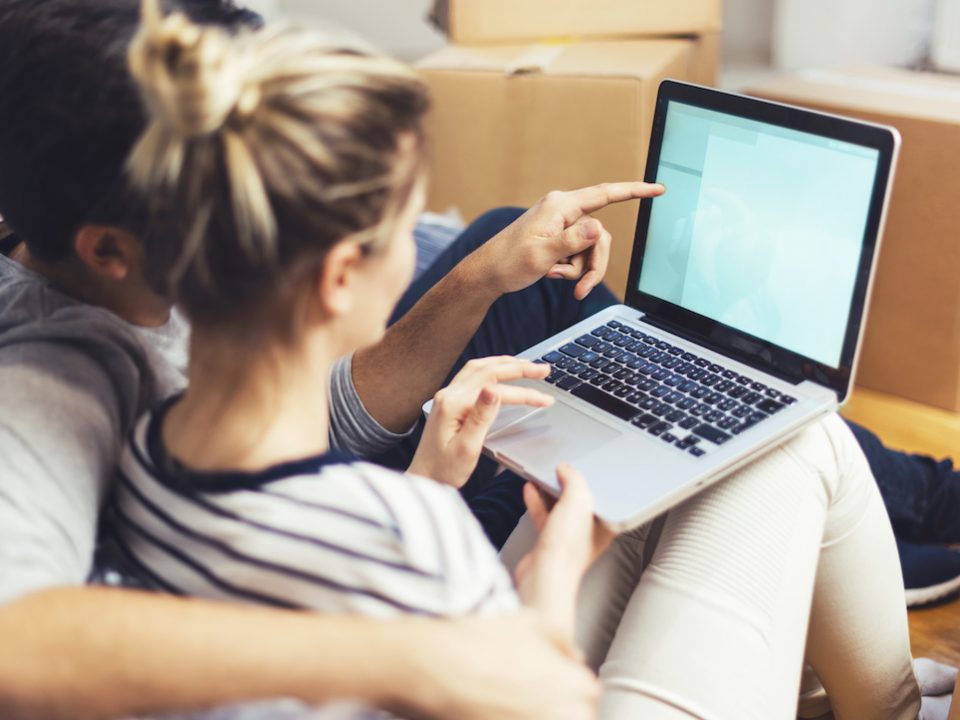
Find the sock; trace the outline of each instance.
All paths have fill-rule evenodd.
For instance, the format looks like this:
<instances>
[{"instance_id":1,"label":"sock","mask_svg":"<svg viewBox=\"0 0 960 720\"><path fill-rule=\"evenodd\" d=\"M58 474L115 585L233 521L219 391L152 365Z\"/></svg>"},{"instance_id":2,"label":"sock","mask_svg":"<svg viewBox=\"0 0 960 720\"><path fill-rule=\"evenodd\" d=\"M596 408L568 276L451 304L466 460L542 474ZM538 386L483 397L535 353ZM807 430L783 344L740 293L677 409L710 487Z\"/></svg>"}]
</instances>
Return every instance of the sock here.
<instances>
[{"instance_id":1,"label":"sock","mask_svg":"<svg viewBox=\"0 0 960 720\"><path fill-rule=\"evenodd\" d=\"M918 658L913 661L914 669L920 688L922 696L938 696L952 693L957 680L957 669L942 663L926 658Z\"/></svg>"}]
</instances>

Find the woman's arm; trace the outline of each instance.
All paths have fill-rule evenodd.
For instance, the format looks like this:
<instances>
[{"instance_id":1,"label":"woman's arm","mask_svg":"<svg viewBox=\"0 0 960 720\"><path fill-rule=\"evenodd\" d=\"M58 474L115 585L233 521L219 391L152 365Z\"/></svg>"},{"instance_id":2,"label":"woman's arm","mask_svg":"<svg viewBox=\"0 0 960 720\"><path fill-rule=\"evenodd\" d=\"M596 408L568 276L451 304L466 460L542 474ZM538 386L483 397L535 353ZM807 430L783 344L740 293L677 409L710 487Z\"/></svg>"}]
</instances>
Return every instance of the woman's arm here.
<instances>
[{"instance_id":1,"label":"woman's arm","mask_svg":"<svg viewBox=\"0 0 960 720\"><path fill-rule=\"evenodd\" d=\"M530 720L546 718L590 719L598 693L595 679L573 659L570 648L530 615L457 621L400 620L383 622L188 600L126 590L91 587L42 591L0 607L0 716L8 720L64 718L80 720L192 709L251 699L290 697L317 704L338 698L353 698L409 716L469 720Z\"/></svg>"}]
</instances>

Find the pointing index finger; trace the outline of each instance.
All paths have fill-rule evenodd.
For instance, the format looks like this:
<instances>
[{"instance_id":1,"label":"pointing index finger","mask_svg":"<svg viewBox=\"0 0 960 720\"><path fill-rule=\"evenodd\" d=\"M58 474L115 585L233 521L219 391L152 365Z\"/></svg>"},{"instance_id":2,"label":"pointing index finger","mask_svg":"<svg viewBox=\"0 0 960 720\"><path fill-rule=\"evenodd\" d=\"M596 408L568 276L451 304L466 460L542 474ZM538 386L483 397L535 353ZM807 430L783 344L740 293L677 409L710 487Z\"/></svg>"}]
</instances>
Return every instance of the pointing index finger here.
<instances>
[{"instance_id":1,"label":"pointing index finger","mask_svg":"<svg viewBox=\"0 0 960 720\"><path fill-rule=\"evenodd\" d=\"M664 193L665 189L663 185L640 182L621 182L617 183L605 183L568 192L564 212L565 220L569 223L575 222L580 216L597 211L611 204L635 199L656 197Z\"/></svg>"}]
</instances>

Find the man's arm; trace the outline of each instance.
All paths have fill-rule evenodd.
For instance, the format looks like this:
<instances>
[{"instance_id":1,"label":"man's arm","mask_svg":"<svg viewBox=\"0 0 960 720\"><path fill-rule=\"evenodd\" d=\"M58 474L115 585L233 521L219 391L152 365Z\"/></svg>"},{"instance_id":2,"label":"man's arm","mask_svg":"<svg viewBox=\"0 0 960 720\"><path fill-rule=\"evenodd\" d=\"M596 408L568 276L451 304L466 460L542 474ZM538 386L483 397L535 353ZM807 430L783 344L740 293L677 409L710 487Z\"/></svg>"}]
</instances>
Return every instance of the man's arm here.
<instances>
[{"instance_id":1,"label":"man's arm","mask_svg":"<svg viewBox=\"0 0 960 720\"><path fill-rule=\"evenodd\" d=\"M568 644L528 614L493 619L380 621L187 600L132 591L91 587L43 591L0 607L0 717L11 720L87 720L203 708L245 700L288 697L315 704L341 698L356 699L406 716L466 720L537 720L548 717L581 720L594 717L598 688L595 678L574 659Z\"/></svg>"},{"instance_id":2,"label":"man's arm","mask_svg":"<svg viewBox=\"0 0 960 720\"><path fill-rule=\"evenodd\" d=\"M663 192L663 186L634 182L606 184L575 191L550 193L506 229L466 258L432 288L399 322L389 328L380 344L356 353L353 362L353 381L365 408L385 428L394 432L405 432L419 418L421 405L436 392L494 302L501 295L524 288L543 278L579 279L574 295L581 300L604 278L609 252L610 236L590 214L612 203L659 195Z\"/></svg>"}]
</instances>

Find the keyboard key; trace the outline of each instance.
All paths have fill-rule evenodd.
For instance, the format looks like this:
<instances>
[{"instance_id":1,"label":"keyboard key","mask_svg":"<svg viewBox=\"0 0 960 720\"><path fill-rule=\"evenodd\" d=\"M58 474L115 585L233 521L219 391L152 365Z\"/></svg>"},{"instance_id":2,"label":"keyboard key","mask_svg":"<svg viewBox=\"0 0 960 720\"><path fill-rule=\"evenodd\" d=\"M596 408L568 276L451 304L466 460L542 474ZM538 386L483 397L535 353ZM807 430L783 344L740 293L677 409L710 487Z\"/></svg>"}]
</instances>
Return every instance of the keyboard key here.
<instances>
[{"instance_id":1,"label":"keyboard key","mask_svg":"<svg viewBox=\"0 0 960 720\"><path fill-rule=\"evenodd\" d=\"M630 370L626 368L621 368L614 373L613 377L618 380L623 380L631 374Z\"/></svg>"},{"instance_id":2,"label":"keyboard key","mask_svg":"<svg viewBox=\"0 0 960 720\"><path fill-rule=\"evenodd\" d=\"M648 362L638 367L637 371L645 375L649 375L659 369L657 365Z\"/></svg>"},{"instance_id":3,"label":"keyboard key","mask_svg":"<svg viewBox=\"0 0 960 720\"><path fill-rule=\"evenodd\" d=\"M665 416L665 420L674 423L681 423L689 418L682 412L677 410L673 410Z\"/></svg>"},{"instance_id":4,"label":"keyboard key","mask_svg":"<svg viewBox=\"0 0 960 720\"><path fill-rule=\"evenodd\" d=\"M555 364L566 357L560 353L554 350L541 358L548 363Z\"/></svg>"},{"instance_id":5,"label":"keyboard key","mask_svg":"<svg viewBox=\"0 0 960 720\"><path fill-rule=\"evenodd\" d=\"M659 417L663 417L672 412L672 407L666 403L660 402L650 410L651 412Z\"/></svg>"},{"instance_id":6,"label":"keyboard key","mask_svg":"<svg viewBox=\"0 0 960 720\"><path fill-rule=\"evenodd\" d=\"M680 360L674 357L671 357L661 363L662 367L669 369L674 369L680 364Z\"/></svg>"},{"instance_id":7,"label":"keyboard key","mask_svg":"<svg viewBox=\"0 0 960 720\"><path fill-rule=\"evenodd\" d=\"M618 389L614 391L614 395L620 398L624 398L633 392L633 389L627 386Z\"/></svg>"},{"instance_id":8,"label":"keyboard key","mask_svg":"<svg viewBox=\"0 0 960 720\"><path fill-rule=\"evenodd\" d=\"M691 353L687 352L686 352L681 355L683 360L687 362L691 362L695 360L696 356Z\"/></svg>"},{"instance_id":9,"label":"keyboard key","mask_svg":"<svg viewBox=\"0 0 960 720\"><path fill-rule=\"evenodd\" d=\"M646 396L639 404L640 407L646 410L651 410L656 407L661 403L655 398L650 396Z\"/></svg>"},{"instance_id":10,"label":"keyboard key","mask_svg":"<svg viewBox=\"0 0 960 720\"><path fill-rule=\"evenodd\" d=\"M601 387L606 392L612 393L621 388L624 387L619 381L611 380Z\"/></svg>"},{"instance_id":11,"label":"keyboard key","mask_svg":"<svg viewBox=\"0 0 960 720\"><path fill-rule=\"evenodd\" d=\"M689 409L689 413L698 417L702 416L706 413L710 411L710 407L701 403L699 403L693 407Z\"/></svg>"},{"instance_id":12,"label":"keyboard key","mask_svg":"<svg viewBox=\"0 0 960 720\"><path fill-rule=\"evenodd\" d=\"M694 398L699 400L704 398L711 392L708 388L698 385L697 388L690 391L689 395Z\"/></svg>"},{"instance_id":13,"label":"keyboard key","mask_svg":"<svg viewBox=\"0 0 960 720\"><path fill-rule=\"evenodd\" d=\"M641 379L636 385L637 389L643 392L648 393L652 391L657 385L654 381L647 379Z\"/></svg>"},{"instance_id":14,"label":"keyboard key","mask_svg":"<svg viewBox=\"0 0 960 720\"><path fill-rule=\"evenodd\" d=\"M597 358L597 359L589 363L594 369L602 370L607 367L610 363L608 359L602 358Z\"/></svg>"},{"instance_id":15,"label":"keyboard key","mask_svg":"<svg viewBox=\"0 0 960 720\"><path fill-rule=\"evenodd\" d=\"M656 345L657 342L656 339L651 336L646 336L641 340L645 343L651 345Z\"/></svg>"},{"instance_id":16,"label":"keyboard key","mask_svg":"<svg viewBox=\"0 0 960 720\"><path fill-rule=\"evenodd\" d=\"M731 430L733 434L737 435L754 426L764 418L754 419L754 416L752 416Z\"/></svg>"},{"instance_id":17,"label":"keyboard key","mask_svg":"<svg viewBox=\"0 0 960 720\"><path fill-rule=\"evenodd\" d=\"M701 448L697 446L693 446L689 448L688 453L696 457L700 457L704 455L705 451Z\"/></svg>"},{"instance_id":18,"label":"keyboard key","mask_svg":"<svg viewBox=\"0 0 960 720\"><path fill-rule=\"evenodd\" d=\"M622 353L622 349L612 346L609 349L602 353L603 357L612 358L619 357Z\"/></svg>"},{"instance_id":19,"label":"keyboard key","mask_svg":"<svg viewBox=\"0 0 960 720\"><path fill-rule=\"evenodd\" d=\"M638 414L638 410L629 404L609 395L589 384L581 384L570 393L574 396L578 397L595 406L624 420L629 420Z\"/></svg>"},{"instance_id":20,"label":"keyboard key","mask_svg":"<svg viewBox=\"0 0 960 720\"><path fill-rule=\"evenodd\" d=\"M579 359L581 363L591 363L595 361L601 357L597 353L592 351L587 352L582 354Z\"/></svg>"},{"instance_id":21,"label":"keyboard key","mask_svg":"<svg viewBox=\"0 0 960 720\"><path fill-rule=\"evenodd\" d=\"M729 412L735 409L738 405L737 401L728 398L719 403L717 406L718 409L724 412Z\"/></svg>"},{"instance_id":22,"label":"keyboard key","mask_svg":"<svg viewBox=\"0 0 960 720\"><path fill-rule=\"evenodd\" d=\"M560 352L571 357L578 358L587 352L587 348L571 343L560 348Z\"/></svg>"},{"instance_id":23,"label":"keyboard key","mask_svg":"<svg viewBox=\"0 0 960 720\"><path fill-rule=\"evenodd\" d=\"M668 351L671 355L678 356L682 355L683 351L681 348L674 346L669 346Z\"/></svg>"},{"instance_id":24,"label":"keyboard key","mask_svg":"<svg viewBox=\"0 0 960 720\"><path fill-rule=\"evenodd\" d=\"M659 381L663 381L667 379L671 374L669 370L664 369L660 368L650 376L655 380Z\"/></svg>"},{"instance_id":25,"label":"keyboard key","mask_svg":"<svg viewBox=\"0 0 960 720\"><path fill-rule=\"evenodd\" d=\"M672 429L672 425L668 423L662 421L650 426L647 430L647 432L653 435L658 436L665 432L667 432Z\"/></svg>"},{"instance_id":26,"label":"keyboard key","mask_svg":"<svg viewBox=\"0 0 960 720\"><path fill-rule=\"evenodd\" d=\"M693 429L693 432L699 436L715 444L720 445L731 439L730 435L708 424L702 424Z\"/></svg>"},{"instance_id":27,"label":"keyboard key","mask_svg":"<svg viewBox=\"0 0 960 720\"><path fill-rule=\"evenodd\" d=\"M604 326L592 330L590 334L601 339L607 335L608 329Z\"/></svg>"},{"instance_id":28,"label":"keyboard key","mask_svg":"<svg viewBox=\"0 0 960 720\"><path fill-rule=\"evenodd\" d=\"M745 387L738 385L734 387L727 391L727 395L732 398L739 398L744 395L748 391Z\"/></svg>"},{"instance_id":29,"label":"keyboard key","mask_svg":"<svg viewBox=\"0 0 960 720\"><path fill-rule=\"evenodd\" d=\"M706 359L702 358L697 358L694 363L700 368L708 368L710 364Z\"/></svg>"},{"instance_id":30,"label":"keyboard key","mask_svg":"<svg viewBox=\"0 0 960 720\"><path fill-rule=\"evenodd\" d=\"M637 341L633 341L624 348L631 352L637 352L637 351L645 348L644 343Z\"/></svg>"},{"instance_id":31,"label":"keyboard key","mask_svg":"<svg viewBox=\"0 0 960 720\"><path fill-rule=\"evenodd\" d=\"M598 374L597 376L589 380L590 384L596 386L601 386L609 382L609 378L602 374Z\"/></svg>"},{"instance_id":32,"label":"keyboard key","mask_svg":"<svg viewBox=\"0 0 960 720\"><path fill-rule=\"evenodd\" d=\"M556 386L561 389L569 391L583 383L579 378L569 375L568 375L556 382Z\"/></svg>"},{"instance_id":33,"label":"keyboard key","mask_svg":"<svg viewBox=\"0 0 960 720\"><path fill-rule=\"evenodd\" d=\"M663 397L663 401L670 404L675 404L685 398L682 394L674 391Z\"/></svg>"},{"instance_id":34,"label":"keyboard key","mask_svg":"<svg viewBox=\"0 0 960 720\"><path fill-rule=\"evenodd\" d=\"M711 364L709 367L710 372L717 374L721 373L723 370L723 368L717 364Z\"/></svg>"},{"instance_id":35,"label":"keyboard key","mask_svg":"<svg viewBox=\"0 0 960 720\"><path fill-rule=\"evenodd\" d=\"M703 419L707 422L712 423L716 423L725 417L723 414L715 410L711 410L703 415Z\"/></svg>"},{"instance_id":36,"label":"keyboard key","mask_svg":"<svg viewBox=\"0 0 960 720\"><path fill-rule=\"evenodd\" d=\"M633 342L632 338L626 335L621 335L613 340L614 345L621 348L625 347Z\"/></svg>"},{"instance_id":37,"label":"keyboard key","mask_svg":"<svg viewBox=\"0 0 960 720\"><path fill-rule=\"evenodd\" d=\"M566 373L556 369L554 369L549 376L545 378L546 382L553 384L557 382L564 377L566 377Z\"/></svg>"},{"instance_id":38,"label":"keyboard key","mask_svg":"<svg viewBox=\"0 0 960 720\"><path fill-rule=\"evenodd\" d=\"M754 422L759 422L766 419L769 416L759 412L755 412L750 415L747 419Z\"/></svg>"},{"instance_id":39,"label":"keyboard key","mask_svg":"<svg viewBox=\"0 0 960 720\"><path fill-rule=\"evenodd\" d=\"M679 423L680 427L684 429L689 430L695 427L701 423L700 419L693 417L689 416L684 420Z\"/></svg>"},{"instance_id":40,"label":"keyboard key","mask_svg":"<svg viewBox=\"0 0 960 720\"><path fill-rule=\"evenodd\" d=\"M684 449L694 446L700 442L700 438L695 435L689 435L678 442L677 446Z\"/></svg>"},{"instance_id":41,"label":"keyboard key","mask_svg":"<svg viewBox=\"0 0 960 720\"><path fill-rule=\"evenodd\" d=\"M751 390L758 392L762 392L766 390L767 386L759 382L753 382L750 386Z\"/></svg>"},{"instance_id":42,"label":"keyboard key","mask_svg":"<svg viewBox=\"0 0 960 720\"><path fill-rule=\"evenodd\" d=\"M584 335L580 337L574 342L587 348L592 348L601 341L593 335Z\"/></svg>"},{"instance_id":43,"label":"keyboard key","mask_svg":"<svg viewBox=\"0 0 960 720\"><path fill-rule=\"evenodd\" d=\"M784 404L789 405L795 403L796 399L790 396L781 393L780 399Z\"/></svg>"},{"instance_id":44,"label":"keyboard key","mask_svg":"<svg viewBox=\"0 0 960 720\"><path fill-rule=\"evenodd\" d=\"M698 381L705 377L708 374L705 370L698 368L686 374L690 380Z\"/></svg>"},{"instance_id":45,"label":"keyboard key","mask_svg":"<svg viewBox=\"0 0 960 720\"><path fill-rule=\"evenodd\" d=\"M723 377L728 380L735 380L738 374L730 370L724 370L722 374Z\"/></svg>"},{"instance_id":46,"label":"keyboard key","mask_svg":"<svg viewBox=\"0 0 960 720\"><path fill-rule=\"evenodd\" d=\"M725 430L729 430L740 423L736 418L728 417L723 418L717 422L717 426L721 429Z\"/></svg>"},{"instance_id":47,"label":"keyboard key","mask_svg":"<svg viewBox=\"0 0 960 720\"><path fill-rule=\"evenodd\" d=\"M700 380L701 384L707 387L712 387L719 382L719 376L715 375L708 374Z\"/></svg>"},{"instance_id":48,"label":"keyboard key","mask_svg":"<svg viewBox=\"0 0 960 720\"><path fill-rule=\"evenodd\" d=\"M676 374L672 374L664 380L665 384L671 387L678 387L680 384L685 382L683 376Z\"/></svg>"},{"instance_id":49,"label":"keyboard key","mask_svg":"<svg viewBox=\"0 0 960 720\"><path fill-rule=\"evenodd\" d=\"M755 405L757 410L770 414L776 413L785 407L784 405L769 399L765 399Z\"/></svg>"},{"instance_id":50,"label":"keyboard key","mask_svg":"<svg viewBox=\"0 0 960 720\"><path fill-rule=\"evenodd\" d=\"M598 354L602 354L610 350L614 346L608 342L600 342L591 349Z\"/></svg>"},{"instance_id":51,"label":"keyboard key","mask_svg":"<svg viewBox=\"0 0 960 720\"><path fill-rule=\"evenodd\" d=\"M648 358L657 352L655 349L648 345L644 345L640 350L635 351L638 356L642 358Z\"/></svg>"},{"instance_id":52,"label":"keyboard key","mask_svg":"<svg viewBox=\"0 0 960 720\"><path fill-rule=\"evenodd\" d=\"M740 405L730 412L734 417L741 418L745 418L754 412L752 407L748 405Z\"/></svg>"},{"instance_id":53,"label":"keyboard key","mask_svg":"<svg viewBox=\"0 0 960 720\"><path fill-rule=\"evenodd\" d=\"M689 393L696 389L700 385L693 381L687 380L677 386L678 390L685 393Z\"/></svg>"},{"instance_id":54,"label":"keyboard key","mask_svg":"<svg viewBox=\"0 0 960 720\"><path fill-rule=\"evenodd\" d=\"M614 320L610 320L606 325L611 328L616 329L622 328L622 324L619 322Z\"/></svg>"},{"instance_id":55,"label":"keyboard key","mask_svg":"<svg viewBox=\"0 0 960 720\"><path fill-rule=\"evenodd\" d=\"M728 380L723 380L718 382L714 387L717 392L725 393L732 388L736 387L733 383Z\"/></svg>"},{"instance_id":56,"label":"keyboard key","mask_svg":"<svg viewBox=\"0 0 960 720\"><path fill-rule=\"evenodd\" d=\"M574 362L569 365L569 368L565 368L569 374L578 375L587 370L588 366L583 364L579 362Z\"/></svg>"},{"instance_id":57,"label":"keyboard key","mask_svg":"<svg viewBox=\"0 0 960 720\"><path fill-rule=\"evenodd\" d=\"M752 391L745 394L741 399L742 402L748 404L753 405L764 398L758 393Z\"/></svg>"},{"instance_id":58,"label":"keyboard key","mask_svg":"<svg viewBox=\"0 0 960 720\"><path fill-rule=\"evenodd\" d=\"M578 374L578 376L581 380L588 381L599 375L598 371L589 368Z\"/></svg>"},{"instance_id":59,"label":"keyboard key","mask_svg":"<svg viewBox=\"0 0 960 720\"><path fill-rule=\"evenodd\" d=\"M666 342L661 340L656 342L656 346L659 350L664 351L668 351L671 346Z\"/></svg>"},{"instance_id":60,"label":"keyboard key","mask_svg":"<svg viewBox=\"0 0 960 720\"><path fill-rule=\"evenodd\" d=\"M623 399L627 402L633 405L638 405L640 401L646 397L643 393L632 392Z\"/></svg>"},{"instance_id":61,"label":"keyboard key","mask_svg":"<svg viewBox=\"0 0 960 720\"><path fill-rule=\"evenodd\" d=\"M664 441L672 444L676 442L677 438L672 434L668 432L664 432L664 433L660 435L660 439Z\"/></svg>"},{"instance_id":62,"label":"keyboard key","mask_svg":"<svg viewBox=\"0 0 960 720\"><path fill-rule=\"evenodd\" d=\"M752 382L751 379L745 376L738 376L735 381L741 385L748 385Z\"/></svg>"},{"instance_id":63,"label":"keyboard key","mask_svg":"<svg viewBox=\"0 0 960 720\"><path fill-rule=\"evenodd\" d=\"M777 390L768 387L764 393L766 397L777 400L780 396L780 394Z\"/></svg>"},{"instance_id":64,"label":"keyboard key","mask_svg":"<svg viewBox=\"0 0 960 720\"><path fill-rule=\"evenodd\" d=\"M640 428L644 429L660 421L656 416L649 414L643 414L633 420L632 424Z\"/></svg>"},{"instance_id":65,"label":"keyboard key","mask_svg":"<svg viewBox=\"0 0 960 720\"><path fill-rule=\"evenodd\" d=\"M638 330L631 330L631 335L635 338L639 340L642 340L648 336L644 333Z\"/></svg>"},{"instance_id":66,"label":"keyboard key","mask_svg":"<svg viewBox=\"0 0 960 720\"><path fill-rule=\"evenodd\" d=\"M669 388L665 386L657 386L650 393L653 397L662 398L669 394L671 392Z\"/></svg>"},{"instance_id":67,"label":"keyboard key","mask_svg":"<svg viewBox=\"0 0 960 720\"><path fill-rule=\"evenodd\" d=\"M692 398L685 398L677 403L677 406L682 409L689 409L693 407L697 404L696 400Z\"/></svg>"},{"instance_id":68,"label":"keyboard key","mask_svg":"<svg viewBox=\"0 0 960 720\"><path fill-rule=\"evenodd\" d=\"M723 399L723 396L720 394L715 392L711 392L702 399L704 403L711 406L715 405Z\"/></svg>"}]
</instances>

